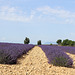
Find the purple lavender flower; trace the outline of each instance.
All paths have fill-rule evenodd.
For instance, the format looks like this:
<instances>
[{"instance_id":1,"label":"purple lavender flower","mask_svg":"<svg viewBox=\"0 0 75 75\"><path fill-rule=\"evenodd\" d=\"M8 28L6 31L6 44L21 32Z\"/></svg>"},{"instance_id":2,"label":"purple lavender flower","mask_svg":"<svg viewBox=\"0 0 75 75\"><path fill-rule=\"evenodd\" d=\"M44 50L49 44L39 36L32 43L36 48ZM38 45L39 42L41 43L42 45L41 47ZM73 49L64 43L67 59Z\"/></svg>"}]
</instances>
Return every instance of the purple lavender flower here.
<instances>
[{"instance_id":1,"label":"purple lavender flower","mask_svg":"<svg viewBox=\"0 0 75 75\"><path fill-rule=\"evenodd\" d=\"M73 61L62 49L57 46L52 46L40 45L40 46L45 53L48 59L50 64L52 64L56 66L62 66L69 67L73 65Z\"/></svg>"},{"instance_id":2,"label":"purple lavender flower","mask_svg":"<svg viewBox=\"0 0 75 75\"><path fill-rule=\"evenodd\" d=\"M11 57L10 61L7 62L7 64L11 64L16 63L18 57L19 57L24 54L25 54L31 49L35 46L31 44L22 44L8 43L0 43L0 52L4 52L3 53L1 57L0 55L1 60L3 55L11 56L9 57ZM5 58L6 61L6 57L3 58L4 59ZM8 60L9 60L9 59L8 58Z\"/></svg>"}]
</instances>

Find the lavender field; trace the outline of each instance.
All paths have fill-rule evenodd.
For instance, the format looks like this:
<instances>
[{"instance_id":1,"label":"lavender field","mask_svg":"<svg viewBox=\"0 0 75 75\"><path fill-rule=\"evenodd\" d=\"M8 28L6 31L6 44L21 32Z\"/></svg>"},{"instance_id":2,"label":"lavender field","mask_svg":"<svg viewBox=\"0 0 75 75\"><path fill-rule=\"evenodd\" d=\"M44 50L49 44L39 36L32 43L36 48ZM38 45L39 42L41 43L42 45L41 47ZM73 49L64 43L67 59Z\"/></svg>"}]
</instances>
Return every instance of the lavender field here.
<instances>
[{"instance_id":1,"label":"lavender field","mask_svg":"<svg viewBox=\"0 0 75 75\"><path fill-rule=\"evenodd\" d=\"M57 66L62 66L69 67L73 65L73 60L64 52L72 53L70 54L75 54L75 47L65 46L61 46L47 45L39 45L40 49L41 47L49 61L49 63ZM7 64L16 64L17 60L17 58L24 54L25 54L35 46L36 45L28 44L23 44L9 43L0 43L0 63Z\"/></svg>"},{"instance_id":2,"label":"lavender field","mask_svg":"<svg viewBox=\"0 0 75 75\"><path fill-rule=\"evenodd\" d=\"M64 52L72 53L70 54L75 54L75 47L71 47L63 46L55 46L51 45L53 46L47 45L40 45L39 48L40 46L45 53L49 61L49 63L57 66L65 66L66 67L74 65L73 64L73 60Z\"/></svg>"},{"instance_id":3,"label":"lavender field","mask_svg":"<svg viewBox=\"0 0 75 75\"><path fill-rule=\"evenodd\" d=\"M0 58L0 63L9 64L15 64L17 62L17 58L24 54L25 54L31 49L35 46L31 44L22 44L8 43L0 43ZM1 60L2 59L4 59L4 63L3 61L2 63L3 60ZM6 59L8 60L5 60Z\"/></svg>"}]
</instances>

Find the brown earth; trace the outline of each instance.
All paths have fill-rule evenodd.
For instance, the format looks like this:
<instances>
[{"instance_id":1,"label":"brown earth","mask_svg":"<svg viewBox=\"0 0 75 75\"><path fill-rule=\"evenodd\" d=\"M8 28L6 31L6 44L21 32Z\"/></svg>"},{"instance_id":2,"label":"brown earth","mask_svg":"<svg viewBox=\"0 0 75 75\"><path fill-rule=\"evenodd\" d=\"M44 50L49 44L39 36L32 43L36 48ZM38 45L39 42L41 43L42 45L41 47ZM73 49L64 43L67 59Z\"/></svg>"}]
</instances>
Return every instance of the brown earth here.
<instances>
[{"instance_id":1,"label":"brown earth","mask_svg":"<svg viewBox=\"0 0 75 75\"><path fill-rule=\"evenodd\" d=\"M62 67L54 66L50 64L48 64L48 60L46 56L45 55L45 54L40 47L36 46L35 47L26 54L25 54L20 58L18 58L17 63L16 65L6 65L0 64L0 75L75 75L75 55L67 53L69 56L70 54L71 59L72 57L74 62L73 64L74 64L72 68Z\"/></svg>"}]
</instances>

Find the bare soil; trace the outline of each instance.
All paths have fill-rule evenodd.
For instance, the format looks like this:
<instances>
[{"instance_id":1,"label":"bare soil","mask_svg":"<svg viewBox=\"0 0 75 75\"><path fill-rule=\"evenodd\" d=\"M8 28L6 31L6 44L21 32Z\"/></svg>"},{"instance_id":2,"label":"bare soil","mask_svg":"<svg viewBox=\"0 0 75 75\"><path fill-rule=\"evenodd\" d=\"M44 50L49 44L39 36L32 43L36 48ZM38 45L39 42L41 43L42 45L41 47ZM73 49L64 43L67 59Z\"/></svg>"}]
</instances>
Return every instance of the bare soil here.
<instances>
[{"instance_id":1,"label":"bare soil","mask_svg":"<svg viewBox=\"0 0 75 75\"><path fill-rule=\"evenodd\" d=\"M22 57L18 58L17 63L16 65L8 65L0 64L0 75L75 75L75 55L68 53L67 54L73 59L74 63L73 62L73 67L70 68L64 67L53 66L53 65L48 63L48 60L45 54L41 48L37 46L36 46L26 54L22 55Z\"/></svg>"}]
</instances>

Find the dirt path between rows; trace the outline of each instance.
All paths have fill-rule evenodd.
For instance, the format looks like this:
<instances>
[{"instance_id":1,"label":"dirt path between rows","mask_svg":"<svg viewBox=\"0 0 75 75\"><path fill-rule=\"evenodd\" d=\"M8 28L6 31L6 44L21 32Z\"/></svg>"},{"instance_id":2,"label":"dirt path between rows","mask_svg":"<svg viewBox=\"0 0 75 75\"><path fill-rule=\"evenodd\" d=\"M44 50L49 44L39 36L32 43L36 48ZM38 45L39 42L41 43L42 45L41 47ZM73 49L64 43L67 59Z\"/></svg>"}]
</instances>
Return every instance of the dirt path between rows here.
<instances>
[{"instance_id":1,"label":"dirt path between rows","mask_svg":"<svg viewBox=\"0 0 75 75\"><path fill-rule=\"evenodd\" d=\"M27 55L25 54L20 58L18 58L18 61L16 65L4 65L0 64L0 75L75 75L75 55L67 53L69 55L70 55L71 58L73 58L74 63L73 67L74 66L73 68L62 67L54 66L50 64L48 64L48 60L46 56L45 55L45 54L40 47L36 46L34 48L27 53Z\"/></svg>"}]
</instances>

